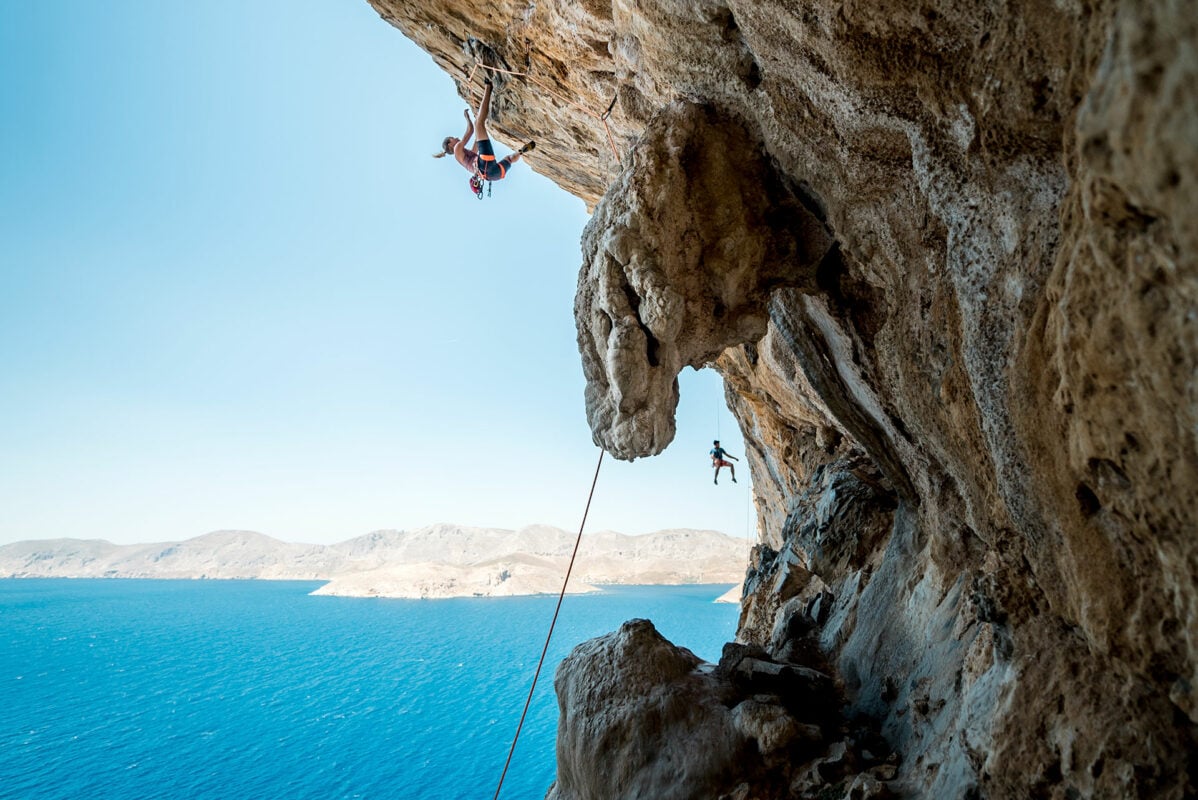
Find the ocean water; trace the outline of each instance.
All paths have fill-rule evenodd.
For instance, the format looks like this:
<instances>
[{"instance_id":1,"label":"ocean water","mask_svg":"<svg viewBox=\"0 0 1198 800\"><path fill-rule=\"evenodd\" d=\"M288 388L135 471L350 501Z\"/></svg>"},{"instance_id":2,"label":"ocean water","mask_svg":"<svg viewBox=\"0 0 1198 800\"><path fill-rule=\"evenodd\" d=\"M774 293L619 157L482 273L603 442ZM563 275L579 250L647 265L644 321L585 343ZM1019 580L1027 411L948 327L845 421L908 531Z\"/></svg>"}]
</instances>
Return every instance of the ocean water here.
<instances>
[{"instance_id":1,"label":"ocean water","mask_svg":"<svg viewBox=\"0 0 1198 800\"><path fill-rule=\"evenodd\" d=\"M541 649L557 597L410 601L306 596L320 583L235 581L0 580L0 798L18 800L147 800L151 798L271 800L358 798L476 800L492 798ZM512 800L540 800L553 778L557 709L552 687L553 669L574 645L637 617L651 618L665 637L712 661L735 632L737 606L712 603L728 586L616 587L598 595L566 597L544 673L500 797Z\"/></svg>"}]
</instances>

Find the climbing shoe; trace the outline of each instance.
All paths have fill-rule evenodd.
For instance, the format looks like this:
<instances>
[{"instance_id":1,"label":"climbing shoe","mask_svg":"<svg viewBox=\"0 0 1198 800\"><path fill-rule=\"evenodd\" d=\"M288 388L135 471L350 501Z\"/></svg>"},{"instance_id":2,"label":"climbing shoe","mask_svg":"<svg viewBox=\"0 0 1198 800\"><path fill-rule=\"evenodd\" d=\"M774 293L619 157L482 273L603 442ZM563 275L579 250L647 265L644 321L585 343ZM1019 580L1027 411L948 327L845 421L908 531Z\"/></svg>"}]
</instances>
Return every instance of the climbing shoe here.
<instances>
[{"instance_id":1,"label":"climbing shoe","mask_svg":"<svg viewBox=\"0 0 1198 800\"><path fill-rule=\"evenodd\" d=\"M718 485L718 478L716 479L714 479L713 482L716 485Z\"/></svg>"},{"instance_id":2,"label":"climbing shoe","mask_svg":"<svg viewBox=\"0 0 1198 800\"><path fill-rule=\"evenodd\" d=\"M732 478L732 482L736 483L737 482L734 476Z\"/></svg>"},{"instance_id":3,"label":"climbing shoe","mask_svg":"<svg viewBox=\"0 0 1198 800\"><path fill-rule=\"evenodd\" d=\"M522 155L527 153L535 149L536 145L535 141L530 141L520 148L518 152Z\"/></svg>"}]
</instances>

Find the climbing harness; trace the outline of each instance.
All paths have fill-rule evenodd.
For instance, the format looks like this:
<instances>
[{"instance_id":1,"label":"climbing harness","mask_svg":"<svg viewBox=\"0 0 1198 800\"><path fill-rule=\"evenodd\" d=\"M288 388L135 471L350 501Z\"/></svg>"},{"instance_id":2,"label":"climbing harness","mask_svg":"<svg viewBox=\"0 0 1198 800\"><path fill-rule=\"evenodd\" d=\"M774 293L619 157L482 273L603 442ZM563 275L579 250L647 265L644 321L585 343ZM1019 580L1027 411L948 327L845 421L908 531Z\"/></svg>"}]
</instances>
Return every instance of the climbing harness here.
<instances>
[{"instance_id":1,"label":"climbing harness","mask_svg":"<svg viewBox=\"0 0 1198 800\"><path fill-rule=\"evenodd\" d=\"M514 737L494 795L493 800L498 799L532 700L535 689L544 664L547 652L561 608L567 586L578 551L603 460L604 452L601 448L594 476L570 560L544 645Z\"/></svg>"},{"instance_id":2,"label":"climbing harness","mask_svg":"<svg viewBox=\"0 0 1198 800\"><path fill-rule=\"evenodd\" d=\"M610 148L617 164L622 162L609 126L607 122L615 106L617 98L613 98L603 113L597 114L555 91L544 83L528 73L489 66L476 59L466 79L466 85L470 87L471 100L474 101L474 76L479 68L492 72L525 78L548 94L566 103L598 121L603 125ZM483 200L484 184L487 198L491 196L491 180L486 180L483 171L479 170L470 179L470 188L479 200ZM522 148L519 153L523 154L527 151Z\"/></svg>"},{"instance_id":3,"label":"climbing harness","mask_svg":"<svg viewBox=\"0 0 1198 800\"><path fill-rule=\"evenodd\" d=\"M479 68L493 72L525 78L548 94L562 101L598 121L602 124L610 147L617 164L621 165L622 161L616 147L608 122L617 98L613 97L612 101L602 114L598 114L566 97L557 92L552 88L528 73L504 69L487 65L476 60L466 80L466 84L471 87L471 95L473 99L473 77Z\"/></svg>"}]
</instances>

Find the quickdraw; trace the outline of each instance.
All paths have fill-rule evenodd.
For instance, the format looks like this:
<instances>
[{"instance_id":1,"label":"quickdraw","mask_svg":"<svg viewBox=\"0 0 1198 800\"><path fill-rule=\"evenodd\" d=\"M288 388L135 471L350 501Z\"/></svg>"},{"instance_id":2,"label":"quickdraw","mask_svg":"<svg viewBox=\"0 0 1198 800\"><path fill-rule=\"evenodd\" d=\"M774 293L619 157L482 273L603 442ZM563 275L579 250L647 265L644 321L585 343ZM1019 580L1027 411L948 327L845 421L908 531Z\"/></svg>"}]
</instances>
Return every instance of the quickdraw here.
<instances>
[{"instance_id":1,"label":"quickdraw","mask_svg":"<svg viewBox=\"0 0 1198 800\"><path fill-rule=\"evenodd\" d=\"M486 195L489 199L491 195L491 182L484 180L480 173L476 173L470 178L469 183L472 192L476 195L477 199L482 200L484 195L484 184L486 191Z\"/></svg>"},{"instance_id":2,"label":"quickdraw","mask_svg":"<svg viewBox=\"0 0 1198 800\"><path fill-rule=\"evenodd\" d=\"M514 76L523 77L550 95L564 102L599 122L603 127L614 158L617 164L623 163L608 123L619 96L613 97L606 110L600 114L555 91L549 86L532 75L526 72L522 72L484 64L476 59L466 79L466 84L469 88L473 97L473 79L476 72L479 68L492 72Z\"/></svg>"}]
</instances>

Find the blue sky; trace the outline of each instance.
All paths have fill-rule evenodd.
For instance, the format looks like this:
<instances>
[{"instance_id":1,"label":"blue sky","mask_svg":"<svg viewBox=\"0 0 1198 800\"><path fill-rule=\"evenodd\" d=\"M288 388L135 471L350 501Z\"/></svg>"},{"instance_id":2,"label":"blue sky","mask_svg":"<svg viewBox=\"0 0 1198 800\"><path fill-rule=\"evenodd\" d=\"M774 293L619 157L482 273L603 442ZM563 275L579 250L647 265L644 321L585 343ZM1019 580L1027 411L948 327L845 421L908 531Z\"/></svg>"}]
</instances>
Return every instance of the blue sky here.
<instances>
[{"instance_id":1,"label":"blue sky","mask_svg":"<svg viewBox=\"0 0 1198 800\"><path fill-rule=\"evenodd\" d=\"M584 204L521 165L481 203L468 192L466 173L448 159L429 159L445 134L460 135L463 107L448 76L361 0L73 2L0 4L0 411L0 542L66 536L128 542L176 540L223 528L257 530L286 540L329 543L381 528L414 528L440 521L503 527L545 523L576 530L598 452L586 427L572 313ZM587 528L641 533L668 527L710 527L740 536L749 532L747 468L739 485L712 486L706 454L717 431L733 455L743 447L714 372L684 372L678 438L664 455L628 464L607 458Z\"/></svg>"}]
</instances>

